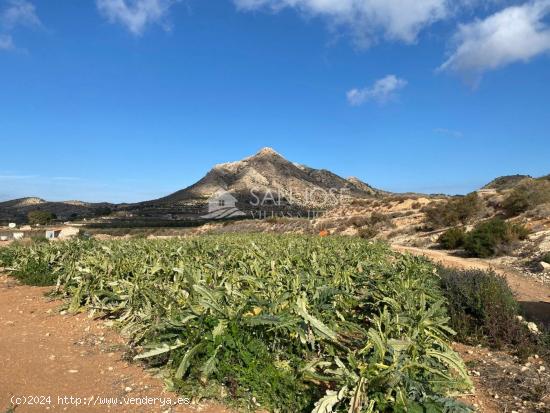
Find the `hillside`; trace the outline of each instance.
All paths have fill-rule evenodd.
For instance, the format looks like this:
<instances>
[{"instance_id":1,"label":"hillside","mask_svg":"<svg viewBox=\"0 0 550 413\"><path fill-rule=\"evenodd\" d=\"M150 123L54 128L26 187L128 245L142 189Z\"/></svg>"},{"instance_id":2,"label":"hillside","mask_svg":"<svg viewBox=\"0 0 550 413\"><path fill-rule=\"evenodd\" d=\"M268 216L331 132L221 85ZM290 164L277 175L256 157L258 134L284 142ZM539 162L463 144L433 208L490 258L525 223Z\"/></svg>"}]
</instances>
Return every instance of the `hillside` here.
<instances>
[{"instance_id":1,"label":"hillside","mask_svg":"<svg viewBox=\"0 0 550 413\"><path fill-rule=\"evenodd\" d=\"M40 198L34 197L28 197L26 198L22 198L1 202L0 203L0 209L7 208L23 208L29 206L34 206L43 204L48 202Z\"/></svg>"},{"instance_id":2,"label":"hillside","mask_svg":"<svg viewBox=\"0 0 550 413\"><path fill-rule=\"evenodd\" d=\"M516 174L518 175L512 175L499 177L495 179L483 187L482 189L488 189L503 190L512 189L521 183L529 181L533 179L530 175L522 175Z\"/></svg>"},{"instance_id":3,"label":"hillside","mask_svg":"<svg viewBox=\"0 0 550 413\"><path fill-rule=\"evenodd\" d=\"M89 203L78 201L72 201L50 202L40 198L34 197L28 197L2 202L0 202L0 222L14 222L21 223L25 222L28 212L36 210L41 210L51 212L60 220L66 220L76 218L91 218L109 213L118 207L116 205L108 203Z\"/></svg>"},{"instance_id":4,"label":"hillside","mask_svg":"<svg viewBox=\"0 0 550 413\"><path fill-rule=\"evenodd\" d=\"M198 182L184 189L152 202L163 204L186 203L193 201L203 201L218 191L220 188L231 193L240 201L245 203L255 201L257 196L273 195L274 198L304 207L313 206L320 206L326 202L327 194L331 191L353 197L368 197L377 196L384 193L355 178L346 179L324 169L316 169L289 161L271 148L263 148L256 154L239 161L219 164L215 166Z\"/></svg>"}]
</instances>

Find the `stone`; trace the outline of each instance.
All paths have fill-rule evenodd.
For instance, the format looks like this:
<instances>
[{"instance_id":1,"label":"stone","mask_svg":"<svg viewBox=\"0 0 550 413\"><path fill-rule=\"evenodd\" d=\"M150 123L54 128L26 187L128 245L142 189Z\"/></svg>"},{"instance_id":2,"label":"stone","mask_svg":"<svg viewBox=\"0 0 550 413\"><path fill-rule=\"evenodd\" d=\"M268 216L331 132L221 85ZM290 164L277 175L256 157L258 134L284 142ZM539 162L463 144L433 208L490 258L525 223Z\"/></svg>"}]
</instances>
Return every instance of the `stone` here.
<instances>
[{"instance_id":1,"label":"stone","mask_svg":"<svg viewBox=\"0 0 550 413\"><path fill-rule=\"evenodd\" d=\"M534 322L529 322L528 324L527 322L527 327L529 330L530 331L535 334L539 334L539 330L537 326Z\"/></svg>"}]
</instances>

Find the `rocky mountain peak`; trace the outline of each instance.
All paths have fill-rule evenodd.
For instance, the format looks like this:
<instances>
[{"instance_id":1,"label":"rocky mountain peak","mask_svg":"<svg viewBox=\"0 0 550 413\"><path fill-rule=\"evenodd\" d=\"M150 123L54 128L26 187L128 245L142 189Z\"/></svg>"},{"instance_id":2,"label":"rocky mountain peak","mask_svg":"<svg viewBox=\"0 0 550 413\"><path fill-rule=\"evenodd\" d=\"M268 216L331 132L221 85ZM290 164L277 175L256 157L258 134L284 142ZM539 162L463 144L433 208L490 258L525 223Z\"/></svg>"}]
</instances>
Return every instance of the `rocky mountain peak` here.
<instances>
[{"instance_id":1,"label":"rocky mountain peak","mask_svg":"<svg viewBox=\"0 0 550 413\"><path fill-rule=\"evenodd\" d=\"M270 147L264 147L257 152L255 156L282 156L272 148Z\"/></svg>"},{"instance_id":2,"label":"rocky mountain peak","mask_svg":"<svg viewBox=\"0 0 550 413\"><path fill-rule=\"evenodd\" d=\"M347 180L325 169L316 169L293 163L286 159L271 147L264 147L259 152L240 161L218 164L202 179L189 187L161 199L156 202L174 203L181 202L199 202L209 197L221 188L230 192L241 201L246 202L252 193L292 194L297 204L310 204L311 194L335 193L333 191L344 191L354 197L372 196L379 191L357 179L355 182Z\"/></svg>"}]
</instances>

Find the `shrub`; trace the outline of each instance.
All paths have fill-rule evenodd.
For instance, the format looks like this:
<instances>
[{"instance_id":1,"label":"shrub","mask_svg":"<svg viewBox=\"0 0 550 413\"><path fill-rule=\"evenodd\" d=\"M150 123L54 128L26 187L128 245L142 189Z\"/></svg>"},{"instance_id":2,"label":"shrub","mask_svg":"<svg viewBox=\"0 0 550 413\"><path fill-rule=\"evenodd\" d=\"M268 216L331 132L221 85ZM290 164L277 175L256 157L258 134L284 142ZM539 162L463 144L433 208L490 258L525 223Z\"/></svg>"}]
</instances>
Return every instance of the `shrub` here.
<instances>
[{"instance_id":1,"label":"shrub","mask_svg":"<svg viewBox=\"0 0 550 413\"><path fill-rule=\"evenodd\" d=\"M466 236L464 242L464 248L471 256L485 258L508 253L517 241L525 239L529 232L524 226L517 224L511 224L499 218L494 219L480 223L470 232Z\"/></svg>"},{"instance_id":2,"label":"shrub","mask_svg":"<svg viewBox=\"0 0 550 413\"><path fill-rule=\"evenodd\" d=\"M514 189L508 197L503 202L502 207L507 215L508 216L515 216L534 208L539 205L550 202L550 181L544 180L535 180L521 185Z\"/></svg>"},{"instance_id":3,"label":"shrub","mask_svg":"<svg viewBox=\"0 0 550 413\"><path fill-rule=\"evenodd\" d=\"M34 210L36 211L30 211L27 215L27 220L29 224L34 225L36 224L45 225L56 219L56 215L50 212L46 211Z\"/></svg>"},{"instance_id":4,"label":"shrub","mask_svg":"<svg viewBox=\"0 0 550 413\"><path fill-rule=\"evenodd\" d=\"M362 215L363 216L353 216L348 219L347 224L359 228L366 225L370 224L370 217Z\"/></svg>"},{"instance_id":5,"label":"shrub","mask_svg":"<svg viewBox=\"0 0 550 413\"><path fill-rule=\"evenodd\" d=\"M387 214L385 214L377 212L373 212L370 217L368 224L369 225L379 229L383 227L393 227L395 226L392 221L393 217Z\"/></svg>"},{"instance_id":6,"label":"shrub","mask_svg":"<svg viewBox=\"0 0 550 413\"><path fill-rule=\"evenodd\" d=\"M446 231L438 237L438 242L442 248L447 249L456 249L462 247L464 244L466 233L462 228L458 227L454 227Z\"/></svg>"},{"instance_id":7,"label":"shrub","mask_svg":"<svg viewBox=\"0 0 550 413\"><path fill-rule=\"evenodd\" d=\"M527 350L534 345L534 339L521 321L517 318L520 308L505 278L494 273L477 270L462 271L440 267L439 272L441 279L442 290L447 300L451 326L457 333L457 339L468 344L480 344L487 345L497 348L508 345Z\"/></svg>"},{"instance_id":8,"label":"shrub","mask_svg":"<svg viewBox=\"0 0 550 413\"><path fill-rule=\"evenodd\" d=\"M445 202L426 208L426 218L428 223L435 228L449 226L453 226L470 222L472 218L478 216L483 207L482 202L477 193L474 192L465 196L451 199Z\"/></svg>"},{"instance_id":9,"label":"shrub","mask_svg":"<svg viewBox=\"0 0 550 413\"><path fill-rule=\"evenodd\" d=\"M370 206L373 201L365 199L353 199L350 203L350 205L355 206L363 207L367 207Z\"/></svg>"},{"instance_id":10,"label":"shrub","mask_svg":"<svg viewBox=\"0 0 550 413\"><path fill-rule=\"evenodd\" d=\"M378 233L378 231L372 227L365 227L367 228L362 228L358 230L358 236L364 239L371 239L375 237Z\"/></svg>"},{"instance_id":11,"label":"shrub","mask_svg":"<svg viewBox=\"0 0 550 413\"><path fill-rule=\"evenodd\" d=\"M112 214L113 210L111 208L107 207L98 207L93 210L94 216L100 217L103 216L107 216L111 214Z\"/></svg>"},{"instance_id":12,"label":"shrub","mask_svg":"<svg viewBox=\"0 0 550 413\"><path fill-rule=\"evenodd\" d=\"M374 238L383 228L388 227L392 227L394 226L391 220L393 218L389 215L377 212L373 212L370 216L355 216L350 218L347 222L348 225L352 225L358 229L358 234L361 238L368 239Z\"/></svg>"},{"instance_id":13,"label":"shrub","mask_svg":"<svg viewBox=\"0 0 550 413\"><path fill-rule=\"evenodd\" d=\"M547 263L550 264L550 252L546 253L542 258L542 262L543 261Z\"/></svg>"}]
</instances>

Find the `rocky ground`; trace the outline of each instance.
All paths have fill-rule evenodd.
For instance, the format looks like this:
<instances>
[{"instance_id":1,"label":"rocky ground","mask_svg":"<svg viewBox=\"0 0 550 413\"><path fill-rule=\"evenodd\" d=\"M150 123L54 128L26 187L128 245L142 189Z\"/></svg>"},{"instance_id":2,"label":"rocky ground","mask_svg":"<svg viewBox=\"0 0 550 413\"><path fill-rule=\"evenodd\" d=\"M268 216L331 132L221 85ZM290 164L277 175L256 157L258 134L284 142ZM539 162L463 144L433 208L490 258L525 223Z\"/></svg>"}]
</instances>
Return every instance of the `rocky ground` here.
<instances>
[{"instance_id":1,"label":"rocky ground","mask_svg":"<svg viewBox=\"0 0 550 413\"><path fill-rule=\"evenodd\" d=\"M68 315L60 310L61 302L48 299L44 294L52 288L23 286L4 275L0 275L0 351L2 363L0 367L0 412L18 404L15 413L56 411L79 412L182 412L226 413L230 410L218 405L194 405L184 398L165 390L163 381L127 358L124 342L120 335L102 321L89 318L86 314ZM166 404L170 400L174 406ZM77 399L81 404L77 406Z\"/></svg>"},{"instance_id":2,"label":"rocky ground","mask_svg":"<svg viewBox=\"0 0 550 413\"><path fill-rule=\"evenodd\" d=\"M515 412L544 413L550 412L550 377L548 366L537 356L532 357L524 363L520 362L518 358L502 351L493 351L486 348L468 346L460 344L455 344L454 349L460 353L468 368L469 373L475 385L475 390L473 394L466 396L463 400L484 412L506 412L511 413Z\"/></svg>"}]
</instances>

